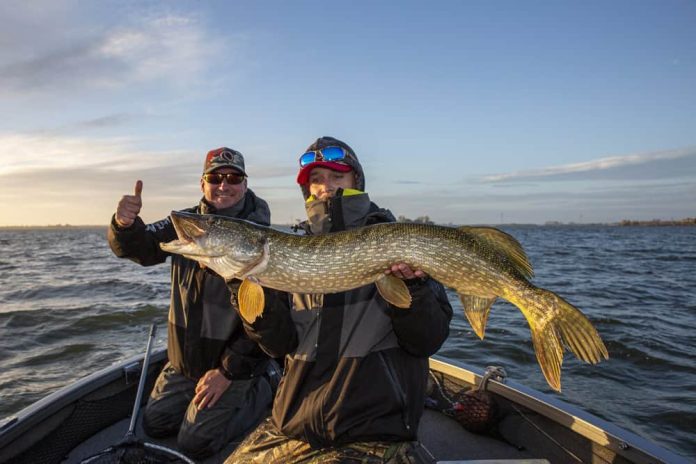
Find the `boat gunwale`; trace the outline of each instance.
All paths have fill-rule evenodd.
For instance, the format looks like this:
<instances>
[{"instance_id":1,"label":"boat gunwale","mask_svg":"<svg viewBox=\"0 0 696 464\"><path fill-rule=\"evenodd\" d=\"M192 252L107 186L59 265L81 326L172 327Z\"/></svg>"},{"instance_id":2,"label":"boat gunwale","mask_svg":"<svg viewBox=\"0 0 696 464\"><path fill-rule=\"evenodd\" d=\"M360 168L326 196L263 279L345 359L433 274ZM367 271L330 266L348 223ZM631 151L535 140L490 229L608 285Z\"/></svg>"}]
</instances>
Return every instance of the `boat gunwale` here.
<instances>
[{"instance_id":1,"label":"boat gunwale","mask_svg":"<svg viewBox=\"0 0 696 464\"><path fill-rule=\"evenodd\" d=\"M673 464L688 464L687 459L651 441L569 403L537 390L507 379L502 383L491 378L486 385L486 390L524 407L565 427L596 444L624 457L632 462L650 464L657 461ZM477 388L483 377L481 370L457 360L436 355L430 358L430 368L468 383Z\"/></svg>"},{"instance_id":2,"label":"boat gunwale","mask_svg":"<svg viewBox=\"0 0 696 464\"><path fill-rule=\"evenodd\" d=\"M140 374L140 366L144 359L144 354L138 354L114 363L57 390L14 414L10 415L0 422L0 450L13 441L35 424L53 415L69 405L109 384L127 376L127 370L134 367L133 373L137 376L135 386ZM149 365L160 362L166 358L166 346L154 349L151 355Z\"/></svg>"}]
</instances>

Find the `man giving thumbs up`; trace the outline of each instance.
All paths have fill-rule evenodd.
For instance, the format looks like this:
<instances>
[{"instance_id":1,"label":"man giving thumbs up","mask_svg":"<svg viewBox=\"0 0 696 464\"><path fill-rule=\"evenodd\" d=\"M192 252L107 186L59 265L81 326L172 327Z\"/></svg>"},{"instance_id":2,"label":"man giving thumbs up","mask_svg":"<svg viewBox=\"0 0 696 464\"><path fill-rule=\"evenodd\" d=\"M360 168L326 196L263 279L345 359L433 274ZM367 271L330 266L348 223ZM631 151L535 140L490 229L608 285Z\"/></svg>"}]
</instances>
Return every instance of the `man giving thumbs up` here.
<instances>
[{"instance_id":1,"label":"man giving thumbs up","mask_svg":"<svg viewBox=\"0 0 696 464\"><path fill-rule=\"evenodd\" d=\"M196 262L177 255L170 255L160 249L159 243L175 240L177 236L169 217L147 226L141 219L143 181L137 180L133 195L124 195L119 202L108 232L109 245L116 256L126 258L144 266L161 264L170 256L172 269L171 296L168 321L168 361L157 380L144 412L143 427L150 437L177 435L179 448L194 459L201 459L216 453L264 415L272 400L273 391L266 372L277 367L245 333L238 315L230 303L231 292L223 279L211 271L200 267ZM244 159L241 152L223 147L207 152L200 182L203 195L198 205L184 210L201 214L219 214L248 220L264 225L270 225L270 211L267 203L248 189Z\"/></svg>"}]
</instances>

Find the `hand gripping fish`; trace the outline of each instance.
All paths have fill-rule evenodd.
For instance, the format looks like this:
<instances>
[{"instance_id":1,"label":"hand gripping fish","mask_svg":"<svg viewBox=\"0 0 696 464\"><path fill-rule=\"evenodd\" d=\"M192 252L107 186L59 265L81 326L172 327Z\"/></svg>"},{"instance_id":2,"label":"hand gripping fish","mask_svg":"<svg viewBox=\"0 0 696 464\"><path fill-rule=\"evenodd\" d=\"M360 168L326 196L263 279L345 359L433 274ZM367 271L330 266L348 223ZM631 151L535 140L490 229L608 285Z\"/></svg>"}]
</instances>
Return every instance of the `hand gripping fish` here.
<instances>
[{"instance_id":1,"label":"hand gripping fish","mask_svg":"<svg viewBox=\"0 0 696 464\"><path fill-rule=\"evenodd\" d=\"M607 349L592 324L579 310L551 291L536 287L528 281L534 273L521 246L511 235L491 227L452 227L407 223L384 223L352 230L314 236L300 236L257 225L243 220L213 215L202 215L172 211L171 216L179 240L161 244L162 250L198 261L228 280L236 278L242 280L238 295L240 315L252 323L264 310L264 287L295 293L336 293L375 283L380 294L386 301L399 308L409 308L412 298L403 280L384 273L392 264L402 262L422 271L458 293L466 316L476 334L483 339L491 305L498 298L503 298L519 308L529 324L537 360L548 383L555 390L560 391L560 372L565 347L584 361L593 364L608 358Z\"/></svg>"}]
</instances>

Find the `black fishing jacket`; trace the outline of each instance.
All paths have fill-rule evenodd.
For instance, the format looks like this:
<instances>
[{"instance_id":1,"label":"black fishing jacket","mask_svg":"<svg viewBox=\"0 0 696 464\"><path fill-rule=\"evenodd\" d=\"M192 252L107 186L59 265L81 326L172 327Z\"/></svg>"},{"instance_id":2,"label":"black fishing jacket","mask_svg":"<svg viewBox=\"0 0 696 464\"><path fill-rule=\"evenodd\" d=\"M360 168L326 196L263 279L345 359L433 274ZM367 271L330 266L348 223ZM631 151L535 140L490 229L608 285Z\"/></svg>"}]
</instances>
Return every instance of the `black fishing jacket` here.
<instances>
[{"instance_id":1,"label":"black fishing jacket","mask_svg":"<svg viewBox=\"0 0 696 464\"><path fill-rule=\"evenodd\" d=\"M120 228L113 217L108 233L109 245L116 256L129 259L144 266L156 265L165 261L167 257L171 257L171 297L168 321L168 356L173 368L196 382L206 371L221 367L226 376L231 379L248 378L262 373L268 358L253 341L249 340L243 328L238 313L230 304L230 291L223 278L208 269L203 269L196 261L162 251L158 244L177 239L170 217L146 226L138 216L135 223L129 228ZM264 225L270 225L270 211L266 202L255 195L250 189L246 191L243 208L235 217L248 220ZM190 208L184 211L205 214L229 215L229 210L217 210L202 200L197 207ZM233 289L239 286L239 281L232 281L229 286Z\"/></svg>"},{"instance_id":2,"label":"black fishing jacket","mask_svg":"<svg viewBox=\"0 0 696 464\"><path fill-rule=\"evenodd\" d=\"M348 292L319 295L295 294L284 298L280 293L266 294L267 300L263 315L251 324L243 323L251 338L257 341L270 356L277 358L285 357L285 371L274 402L272 416L274 424L284 435L307 442L315 449L359 441L407 441L416 439L418 424L423 412L428 373L428 358L438 350L448 336L452 310L442 285L431 279L414 279L405 281L412 295L412 306L408 309L396 308L381 298L374 283ZM307 204L309 221L305 225L306 231L336 231L382 222L394 222L394 217L388 210L380 209L364 194L350 196L339 196L327 202L315 201Z\"/></svg>"}]
</instances>

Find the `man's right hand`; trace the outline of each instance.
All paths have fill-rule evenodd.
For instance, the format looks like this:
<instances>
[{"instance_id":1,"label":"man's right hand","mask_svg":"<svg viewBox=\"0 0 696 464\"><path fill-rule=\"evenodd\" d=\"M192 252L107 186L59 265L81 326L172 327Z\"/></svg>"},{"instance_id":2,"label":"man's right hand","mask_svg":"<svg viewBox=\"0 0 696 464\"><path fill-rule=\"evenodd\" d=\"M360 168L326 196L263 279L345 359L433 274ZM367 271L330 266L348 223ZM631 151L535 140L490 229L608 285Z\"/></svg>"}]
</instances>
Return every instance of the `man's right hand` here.
<instances>
[{"instance_id":1,"label":"man's right hand","mask_svg":"<svg viewBox=\"0 0 696 464\"><path fill-rule=\"evenodd\" d=\"M122 228L126 228L132 226L142 207L142 201L141 196L143 184L142 180L138 180L135 185L135 195L124 195L119 202L117 208L115 215L115 222Z\"/></svg>"}]
</instances>

